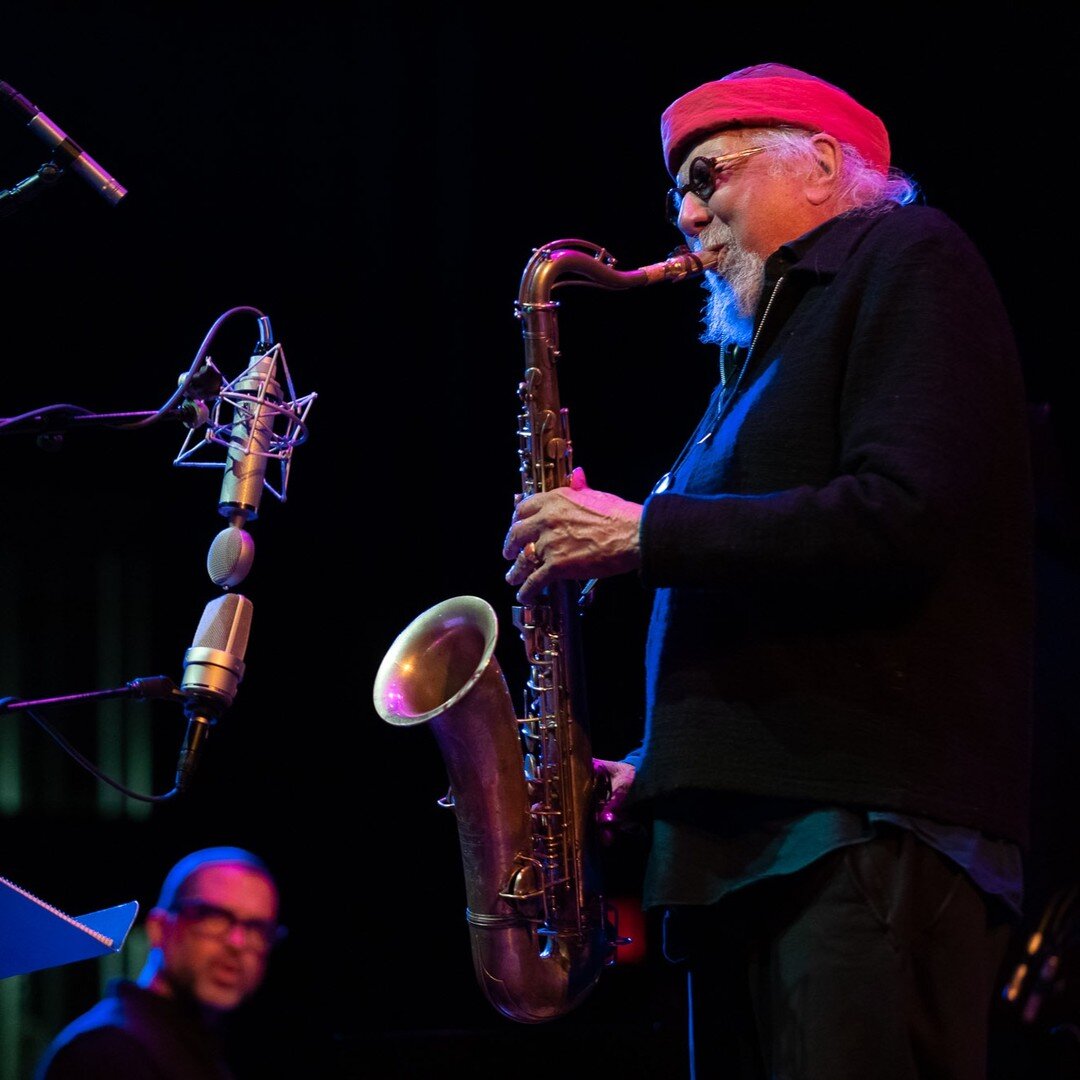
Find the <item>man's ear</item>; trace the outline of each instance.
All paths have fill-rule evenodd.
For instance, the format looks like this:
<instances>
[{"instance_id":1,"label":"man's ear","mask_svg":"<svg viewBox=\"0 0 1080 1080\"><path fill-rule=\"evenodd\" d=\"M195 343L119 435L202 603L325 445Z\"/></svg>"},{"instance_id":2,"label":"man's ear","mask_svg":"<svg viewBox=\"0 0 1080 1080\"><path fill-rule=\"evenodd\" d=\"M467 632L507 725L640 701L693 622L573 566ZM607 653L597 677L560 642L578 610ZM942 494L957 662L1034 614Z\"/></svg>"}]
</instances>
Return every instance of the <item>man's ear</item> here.
<instances>
[{"instance_id":1,"label":"man's ear","mask_svg":"<svg viewBox=\"0 0 1080 1080\"><path fill-rule=\"evenodd\" d=\"M835 194L843 160L843 152L838 141L830 135L819 133L813 136L813 142L816 154L813 169L805 184L806 197L814 206L820 206Z\"/></svg>"},{"instance_id":2,"label":"man's ear","mask_svg":"<svg viewBox=\"0 0 1080 1080\"><path fill-rule=\"evenodd\" d=\"M160 948L162 943L166 921L171 917L170 913L159 907L155 907L149 912L145 921L145 928L149 944L153 948Z\"/></svg>"}]
</instances>

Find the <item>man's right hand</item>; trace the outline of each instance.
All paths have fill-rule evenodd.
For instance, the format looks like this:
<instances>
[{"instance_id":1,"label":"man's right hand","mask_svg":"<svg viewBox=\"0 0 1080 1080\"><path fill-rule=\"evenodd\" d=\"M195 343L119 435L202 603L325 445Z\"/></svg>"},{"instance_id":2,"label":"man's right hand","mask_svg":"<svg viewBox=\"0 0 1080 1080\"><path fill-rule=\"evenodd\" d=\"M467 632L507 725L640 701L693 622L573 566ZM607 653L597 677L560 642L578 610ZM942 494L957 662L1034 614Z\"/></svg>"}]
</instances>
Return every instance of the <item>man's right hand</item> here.
<instances>
[{"instance_id":1,"label":"man's right hand","mask_svg":"<svg viewBox=\"0 0 1080 1080\"><path fill-rule=\"evenodd\" d=\"M621 814L622 807L636 774L635 767L623 761L615 761L593 758L593 765L602 793L597 813L597 819L606 842L610 843L617 831L628 827Z\"/></svg>"}]
</instances>

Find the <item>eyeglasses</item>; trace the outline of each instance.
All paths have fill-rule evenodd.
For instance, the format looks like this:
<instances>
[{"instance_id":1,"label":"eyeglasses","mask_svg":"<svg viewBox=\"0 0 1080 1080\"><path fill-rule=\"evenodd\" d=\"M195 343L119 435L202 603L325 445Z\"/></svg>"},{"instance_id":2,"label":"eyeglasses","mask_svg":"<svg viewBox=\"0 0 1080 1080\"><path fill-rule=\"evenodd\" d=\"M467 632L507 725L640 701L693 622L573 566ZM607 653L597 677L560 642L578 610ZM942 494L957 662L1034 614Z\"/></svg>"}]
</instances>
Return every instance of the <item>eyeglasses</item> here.
<instances>
[{"instance_id":1,"label":"eyeglasses","mask_svg":"<svg viewBox=\"0 0 1080 1080\"><path fill-rule=\"evenodd\" d=\"M287 932L285 928L270 920L252 919L242 919L227 909L196 899L185 899L177 902L172 910L191 922L198 933L208 937L225 938L231 933L234 927L238 926L244 931L244 947L265 953L285 937Z\"/></svg>"},{"instance_id":2,"label":"eyeglasses","mask_svg":"<svg viewBox=\"0 0 1080 1080\"><path fill-rule=\"evenodd\" d=\"M763 151L767 148L758 146L718 156L698 156L691 161L688 172L688 182L684 186L670 188L666 194L666 214L668 222L677 226L683 198L690 192L705 203L715 192L717 180L721 173L737 162Z\"/></svg>"}]
</instances>

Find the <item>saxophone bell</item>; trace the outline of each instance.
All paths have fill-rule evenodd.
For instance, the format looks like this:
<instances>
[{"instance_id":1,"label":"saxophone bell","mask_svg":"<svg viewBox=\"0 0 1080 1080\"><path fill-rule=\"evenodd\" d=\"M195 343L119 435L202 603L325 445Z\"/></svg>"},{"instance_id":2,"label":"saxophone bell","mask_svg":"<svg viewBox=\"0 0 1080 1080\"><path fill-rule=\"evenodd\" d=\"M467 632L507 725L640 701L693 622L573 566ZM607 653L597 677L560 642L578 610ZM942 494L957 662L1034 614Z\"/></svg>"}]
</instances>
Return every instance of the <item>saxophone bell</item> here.
<instances>
[{"instance_id":1,"label":"saxophone bell","mask_svg":"<svg viewBox=\"0 0 1080 1080\"><path fill-rule=\"evenodd\" d=\"M550 917L547 909L550 869L537 845L532 814L533 797L524 769L519 725L501 669L494 656L498 627L495 612L485 600L461 595L430 607L400 633L383 659L375 681L374 704L381 718L396 726L429 725L442 754L450 780L450 795L439 803L455 811L466 885L467 916L475 974L486 999L503 1015L523 1023L545 1022L572 1010L590 992L614 950L613 930L603 923L591 924L584 935Z\"/></svg>"}]
</instances>

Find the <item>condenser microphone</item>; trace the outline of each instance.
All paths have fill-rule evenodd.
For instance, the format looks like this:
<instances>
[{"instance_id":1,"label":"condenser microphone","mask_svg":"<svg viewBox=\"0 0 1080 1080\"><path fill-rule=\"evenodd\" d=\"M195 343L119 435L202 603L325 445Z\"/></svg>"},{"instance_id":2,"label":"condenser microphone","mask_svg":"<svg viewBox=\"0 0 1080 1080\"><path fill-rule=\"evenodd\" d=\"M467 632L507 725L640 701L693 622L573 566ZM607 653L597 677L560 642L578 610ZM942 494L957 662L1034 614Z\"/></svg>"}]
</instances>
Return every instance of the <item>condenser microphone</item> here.
<instances>
[{"instance_id":1,"label":"condenser microphone","mask_svg":"<svg viewBox=\"0 0 1080 1080\"><path fill-rule=\"evenodd\" d=\"M177 766L176 786L181 792L187 788L210 729L221 715L232 703L245 671L244 659L249 637L253 606L250 600L239 594L230 593L213 600L206 605L191 647L186 651L180 691L185 700L185 713L188 723Z\"/></svg>"},{"instance_id":2,"label":"condenser microphone","mask_svg":"<svg viewBox=\"0 0 1080 1080\"><path fill-rule=\"evenodd\" d=\"M27 120L27 126L50 147L53 152L65 160L63 164L70 167L112 204L116 205L127 194L127 190L117 181L45 114L7 83L0 81L0 92Z\"/></svg>"},{"instance_id":3,"label":"condenser microphone","mask_svg":"<svg viewBox=\"0 0 1080 1080\"><path fill-rule=\"evenodd\" d=\"M219 502L219 512L235 525L257 518L274 431L274 422L280 410L281 388L276 378L277 352L267 344L267 351L255 354L244 372L230 387L230 398L233 403L233 423L228 439L229 444Z\"/></svg>"},{"instance_id":4,"label":"condenser microphone","mask_svg":"<svg viewBox=\"0 0 1080 1080\"><path fill-rule=\"evenodd\" d=\"M248 367L229 389L233 408L233 422L228 438L228 448L218 510L231 523L215 537L208 552L207 570L212 582L224 588L234 587L246 578L254 559L254 542L243 526L247 521L257 518L274 431L274 422L281 405L281 390L276 378L277 354L267 342L260 342L259 349L265 345L267 351L254 354Z\"/></svg>"}]
</instances>

